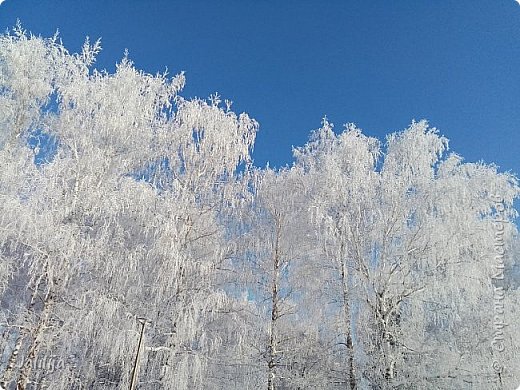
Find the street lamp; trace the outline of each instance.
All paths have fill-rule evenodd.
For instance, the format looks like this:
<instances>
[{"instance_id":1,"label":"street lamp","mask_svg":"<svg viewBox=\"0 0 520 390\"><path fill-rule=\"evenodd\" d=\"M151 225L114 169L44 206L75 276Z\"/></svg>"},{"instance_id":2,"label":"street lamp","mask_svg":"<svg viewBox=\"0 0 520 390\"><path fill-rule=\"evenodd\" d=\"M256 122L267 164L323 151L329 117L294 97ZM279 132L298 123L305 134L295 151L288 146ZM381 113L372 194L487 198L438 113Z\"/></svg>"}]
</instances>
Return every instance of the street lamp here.
<instances>
[{"instance_id":1,"label":"street lamp","mask_svg":"<svg viewBox=\"0 0 520 390\"><path fill-rule=\"evenodd\" d=\"M145 326L147 321L145 317L140 317L136 318L141 325L141 329L138 346L135 359L131 377L130 389L128 390L133 390L136 383L138 368L139 359L144 332Z\"/></svg>"}]
</instances>

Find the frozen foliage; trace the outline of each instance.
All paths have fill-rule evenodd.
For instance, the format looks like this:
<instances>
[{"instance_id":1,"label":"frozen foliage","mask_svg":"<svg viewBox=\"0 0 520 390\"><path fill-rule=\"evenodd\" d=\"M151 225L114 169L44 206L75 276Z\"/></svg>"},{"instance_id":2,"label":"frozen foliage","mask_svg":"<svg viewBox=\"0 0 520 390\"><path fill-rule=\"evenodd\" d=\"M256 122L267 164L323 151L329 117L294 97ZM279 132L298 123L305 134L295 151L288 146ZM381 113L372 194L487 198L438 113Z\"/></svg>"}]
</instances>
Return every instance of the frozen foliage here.
<instances>
[{"instance_id":1,"label":"frozen foliage","mask_svg":"<svg viewBox=\"0 0 520 390\"><path fill-rule=\"evenodd\" d=\"M18 300L6 299L7 323L11 330L8 337L21 341L19 358L22 368L5 367L3 381L16 380L22 388L35 381L44 380L59 388L127 386L138 333L137 317L144 317L150 322L147 333L149 352L141 377L163 383L176 383L175 388L193 388L201 385L207 358L219 343L206 332L205 325L226 301L226 296L214 286L215 268L228 254L218 217L239 163L248 161L257 125L245 113L239 116L220 106L218 101L186 101L176 94L185 82L182 74L169 79L164 75L153 76L137 71L125 57L113 75L88 70L97 47L86 44L81 55L70 55L56 41L27 36L17 30L16 35L3 37L3 91L5 128L10 130L2 151L2 255L3 289L8 275L25 282L28 293ZM36 129L52 134L59 143L53 161L36 167L25 139ZM39 356L57 355L68 362L65 369L51 373L35 372L33 367ZM17 67L30 62L32 71L22 78ZM15 344L7 343L7 355L16 356ZM56 98L56 109L46 109L47 99ZM33 78L42 85L32 89ZM10 117L10 107L18 107Z\"/></svg>"},{"instance_id":2,"label":"frozen foliage","mask_svg":"<svg viewBox=\"0 0 520 390\"><path fill-rule=\"evenodd\" d=\"M278 170L252 168L250 154L259 125L246 114L237 115L216 94L207 100L181 98L184 76L150 75L136 69L126 54L112 74L92 68L101 43L86 41L80 54L70 54L55 35L51 40L29 35L19 26L0 37L0 328L0 383L8 389L127 389L131 386L144 389L415 389L419 388L508 389L519 384L519 326L513 315L519 309L520 293L514 271L519 245L513 203L520 193L516 178L489 165L465 163L457 154L448 154L448 141L422 121L388 137L384 144L350 124L338 135L326 119L304 147L295 149L295 165Z\"/></svg>"}]
</instances>

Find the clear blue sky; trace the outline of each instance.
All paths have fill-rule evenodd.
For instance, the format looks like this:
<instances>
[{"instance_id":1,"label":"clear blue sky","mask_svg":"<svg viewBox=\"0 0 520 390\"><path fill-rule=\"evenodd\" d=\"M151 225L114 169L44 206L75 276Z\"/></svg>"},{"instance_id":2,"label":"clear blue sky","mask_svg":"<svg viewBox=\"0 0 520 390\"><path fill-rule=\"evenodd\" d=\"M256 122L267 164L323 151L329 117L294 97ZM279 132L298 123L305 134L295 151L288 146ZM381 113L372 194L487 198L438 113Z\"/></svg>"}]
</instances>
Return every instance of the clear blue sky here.
<instances>
[{"instance_id":1,"label":"clear blue sky","mask_svg":"<svg viewBox=\"0 0 520 390\"><path fill-rule=\"evenodd\" d=\"M58 28L65 45L72 51L78 51L86 35L93 39L101 37L104 50L99 56L97 66L112 71L126 48L138 68L154 73L168 68L171 73L186 71L187 83L183 96L206 97L215 91L234 102L234 110L247 112L261 124L254 155L256 164L279 166L291 162L291 146L305 143L311 130L320 126L321 119L325 114L340 129L344 122L354 122L368 134L380 138L390 132L403 129L414 119L427 119L451 140L450 147L470 161L496 162L502 170L520 171L520 5L512 0L460 0L448 1L414 0L287 1L237 0L230 1L76 0L6 0L0 7L0 27L4 30L20 19L25 28L36 34L50 37Z\"/></svg>"}]
</instances>

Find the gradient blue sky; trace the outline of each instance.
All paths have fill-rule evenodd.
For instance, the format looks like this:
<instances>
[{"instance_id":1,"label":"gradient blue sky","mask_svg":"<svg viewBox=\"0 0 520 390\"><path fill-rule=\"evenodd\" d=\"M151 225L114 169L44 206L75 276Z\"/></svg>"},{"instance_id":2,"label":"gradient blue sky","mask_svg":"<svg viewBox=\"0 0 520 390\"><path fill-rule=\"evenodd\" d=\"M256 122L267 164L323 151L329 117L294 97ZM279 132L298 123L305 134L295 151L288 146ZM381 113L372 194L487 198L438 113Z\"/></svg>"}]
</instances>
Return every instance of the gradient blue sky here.
<instances>
[{"instance_id":1,"label":"gradient blue sky","mask_svg":"<svg viewBox=\"0 0 520 390\"><path fill-rule=\"evenodd\" d=\"M72 51L78 51L87 34L92 39L101 37L104 50L98 58L97 67L112 71L127 47L135 66L153 74L167 68L172 73L186 70L187 82L183 95L205 97L216 91L234 102L235 111L246 111L261 124L254 153L256 164L279 166L291 162L291 146L304 145L311 130L317 128L324 114L340 129L343 123L354 122L367 134L382 139L387 133L403 129L414 119L426 119L450 139L450 148L471 161L495 162L503 170L520 171L520 5L512 0L471 0L437 1L427 0L275 1L249 0L209 1L140 1L6 0L0 7L0 29L12 27L18 17L26 29L44 36L51 36L58 28L65 45Z\"/></svg>"}]
</instances>

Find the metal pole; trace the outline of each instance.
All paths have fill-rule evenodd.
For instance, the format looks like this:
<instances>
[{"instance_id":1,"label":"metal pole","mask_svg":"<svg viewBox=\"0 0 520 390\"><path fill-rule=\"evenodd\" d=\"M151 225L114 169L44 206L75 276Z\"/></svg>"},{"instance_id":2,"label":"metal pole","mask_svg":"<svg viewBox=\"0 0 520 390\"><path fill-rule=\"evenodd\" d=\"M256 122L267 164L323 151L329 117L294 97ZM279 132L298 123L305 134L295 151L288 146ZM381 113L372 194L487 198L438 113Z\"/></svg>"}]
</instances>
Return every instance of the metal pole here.
<instances>
[{"instance_id":1,"label":"metal pole","mask_svg":"<svg viewBox=\"0 0 520 390\"><path fill-rule=\"evenodd\" d=\"M136 383L138 368L139 357L143 338L145 325L146 323L146 319L144 318L138 318L139 323L140 321L141 327L141 331L137 350L133 368L132 373L131 381L129 390L133 390Z\"/></svg>"}]
</instances>

